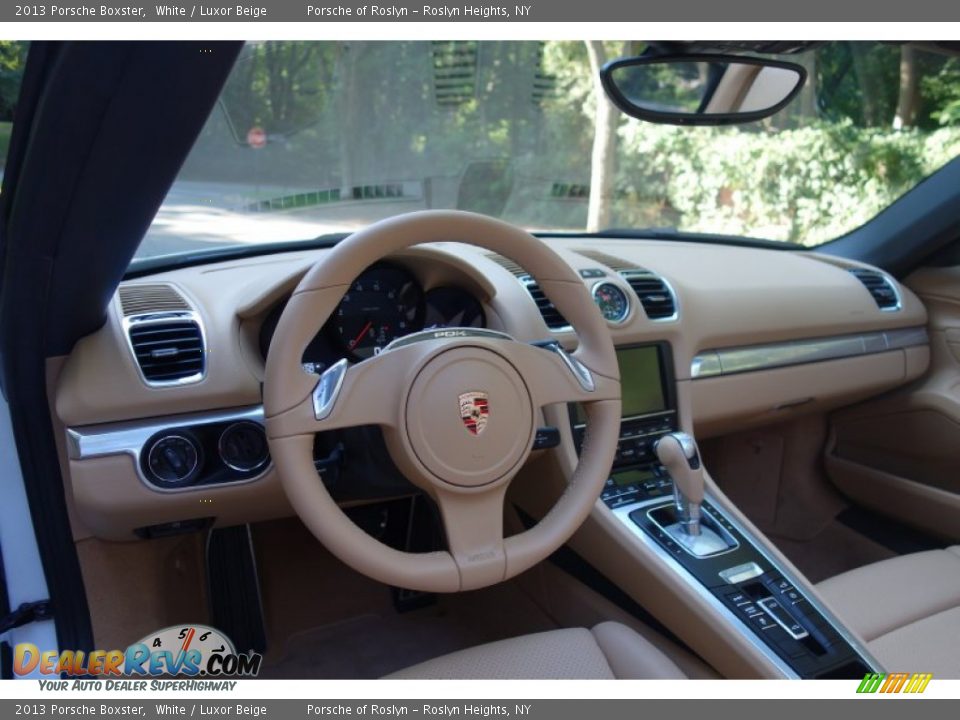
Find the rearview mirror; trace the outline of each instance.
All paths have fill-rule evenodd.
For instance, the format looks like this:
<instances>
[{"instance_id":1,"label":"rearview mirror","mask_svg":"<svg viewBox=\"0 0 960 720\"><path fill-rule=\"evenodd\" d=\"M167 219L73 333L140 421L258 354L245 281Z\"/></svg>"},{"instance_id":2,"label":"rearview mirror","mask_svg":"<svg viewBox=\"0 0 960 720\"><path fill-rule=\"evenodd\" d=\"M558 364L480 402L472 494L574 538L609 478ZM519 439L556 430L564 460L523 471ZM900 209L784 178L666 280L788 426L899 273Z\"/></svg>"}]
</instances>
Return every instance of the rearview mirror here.
<instances>
[{"instance_id":1,"label":"rearview mirror","mask_svg":"<svg viewBox=\"0 0 960 720\"><path fill-rule=\"evenodd\" d=\"M807 76L803 66L779 61L732 55L670 55L618 59L606 64L601 70L602 84L610 100L625 114L651 122L684 125L722 125L755 121L774 114L787 105L802 87Z\"/></svg>"}]
</instances>

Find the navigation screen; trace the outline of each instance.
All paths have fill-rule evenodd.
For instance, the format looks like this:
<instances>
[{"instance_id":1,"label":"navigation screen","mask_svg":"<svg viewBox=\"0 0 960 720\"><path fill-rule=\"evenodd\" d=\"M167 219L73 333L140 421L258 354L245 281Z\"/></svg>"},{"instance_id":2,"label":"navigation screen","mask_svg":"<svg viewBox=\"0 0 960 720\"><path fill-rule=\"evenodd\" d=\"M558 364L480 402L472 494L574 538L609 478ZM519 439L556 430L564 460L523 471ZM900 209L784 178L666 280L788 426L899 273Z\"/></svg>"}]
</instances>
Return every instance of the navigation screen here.
<instances>
[{"instance_id":1,"label":"navigation screen","mask_svg":"<svg viewBox=\"0 0 960 720\"><path fill-rule=\"evenodd\" d=\"M622 408L622 417L629 417L664 411L666 407L661 373L659 349L655 346L647 346L617 350L617 355L621 378ZM576 408L576 424L582 424L587 421L579 404Z\"/></svg>"},{"instance_id":2,"label":"navigation screen","mask_svg":"<svg viewBox=\"0 0 960 720\"><path fill-rule=\"evenodd\" d=\"M666 410L658 347L648 346L617 351L622 387L622 417L628 417Z\"/></svg>"}]
</instances>

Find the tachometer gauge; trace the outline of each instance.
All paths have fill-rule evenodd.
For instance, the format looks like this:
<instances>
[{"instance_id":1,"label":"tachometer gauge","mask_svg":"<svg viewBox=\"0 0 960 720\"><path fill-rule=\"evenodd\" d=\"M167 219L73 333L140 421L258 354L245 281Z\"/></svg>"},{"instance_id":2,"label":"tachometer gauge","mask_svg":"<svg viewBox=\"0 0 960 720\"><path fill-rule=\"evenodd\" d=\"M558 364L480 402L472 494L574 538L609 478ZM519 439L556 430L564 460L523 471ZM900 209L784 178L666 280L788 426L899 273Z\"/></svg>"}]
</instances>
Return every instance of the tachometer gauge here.
<instances>
[{"instance_id":1,"label":"tachometer gauge","mask_svg":"<svg viewBox=\"0 0 960 720\"><path fill-rule=\"evenodd\" d=\"M476 298L461 288L450 286L441 286L427 291L425 298L425 306L424 329L456 327L485 327L486 321L482 306Z\"/></svg>"},{"instance_id":2,"label":"tachometer gauge","mask_svg":"<svg viewBox=\"0 0 960 720\"><path fill-rule=\"evenodd\" d=\"M361 360L374 356L395 339L421 329L423 314L423 292L415 278L405 269L390 265L377 265L363 272L353 283L342 299L334 315L334 330L346 352L354 359Z\"/></svg>"},{"instance_id":3,"label":"tachometer gauge","mask_svg":"<svg viewBox=\"0 0 960 720\"><path fill-rule=\"evenodd\" d=\"M625 320L629 312L629 301L623 290L609 282L605 282L595 285L592 292L595 303L599 308L604 319L611 323L620 323Z\"/></svg>"}]
</instances>

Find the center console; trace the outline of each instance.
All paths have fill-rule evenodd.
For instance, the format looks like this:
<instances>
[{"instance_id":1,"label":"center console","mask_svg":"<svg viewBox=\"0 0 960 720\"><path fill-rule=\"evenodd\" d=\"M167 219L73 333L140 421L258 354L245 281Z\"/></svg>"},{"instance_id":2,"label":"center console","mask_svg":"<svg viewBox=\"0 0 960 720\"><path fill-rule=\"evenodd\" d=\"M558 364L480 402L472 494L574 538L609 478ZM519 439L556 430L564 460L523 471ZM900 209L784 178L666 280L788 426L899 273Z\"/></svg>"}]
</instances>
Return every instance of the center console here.
<instances>
[{"instance_id":1,"label":"center console","mask_svg":"<svg viewBox=\"0 0 960 720\"><path fill-rule=\"evenodd\" d=\"M669 345L656 344L618 348L624 415L613 469L600 498L637 541L646 545L723 618L751 640L755 647L788 677L858 679L876 669L866 653L827 610L801 589L803 584L769 555L764 543L707 497L690 502L686 488L699 472L701 493L703 472L693 439L679 430ZM676 442L687 450L692 476L679 478L687 468L668 459L673 475L664 467L662 443ZM584 434L584 418L581 409L571 406L570 419L578 449Z\"/></svg>"}]
</instances>

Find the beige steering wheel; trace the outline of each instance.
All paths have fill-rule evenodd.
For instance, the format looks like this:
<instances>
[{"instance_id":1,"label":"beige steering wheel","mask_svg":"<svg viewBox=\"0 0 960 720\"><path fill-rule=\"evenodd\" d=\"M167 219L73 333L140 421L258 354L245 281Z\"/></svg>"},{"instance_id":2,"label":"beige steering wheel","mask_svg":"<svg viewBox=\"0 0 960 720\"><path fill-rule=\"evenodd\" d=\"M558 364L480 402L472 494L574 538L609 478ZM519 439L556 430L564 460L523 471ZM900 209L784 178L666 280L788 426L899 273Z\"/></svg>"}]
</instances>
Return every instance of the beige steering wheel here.
<instances>
[{"instance_id":1,"label":"beige steering wheel","mask_svg":"<svg viewBox=\"0 0 960 720\"><path fill-rule=\"evenodd\" d=\"M265 368L264 405L271 454L291 504L316 537L336 556L358 571L387 584L428 592L451 592L485 587L518 575L560 547L586 519L608 476L617 443L620 415L620 384L615 352L607 327L581 279L557 254L533 236L509 224L480 215L449 211L424 211L378 222L338 243L298 284L278 323ZM373 262L415 244L453 241L469 243L510 257L530 272L579 336L579 348L570 356L556 344L546 347L519 342L500 332L467 328L423 331L397 340L378 355L353 365L341 360L318 377L301 369L304 349L329 318L354 279ZM450 552L408 553L389 548L357 527L330 497L313 464L314 433L358 425L380 425L394 462L412 483L428 493L440 508ZM541 406L571 402L583 403L588 425L578 466L561 498L537 525L517 535L503 538L503 505L507 487L530 455Z\"/></svg>"}]
</instances>

